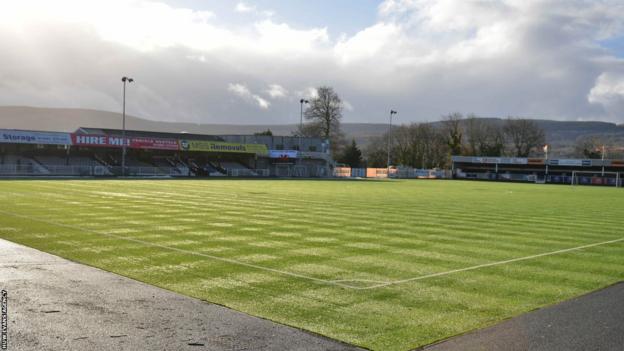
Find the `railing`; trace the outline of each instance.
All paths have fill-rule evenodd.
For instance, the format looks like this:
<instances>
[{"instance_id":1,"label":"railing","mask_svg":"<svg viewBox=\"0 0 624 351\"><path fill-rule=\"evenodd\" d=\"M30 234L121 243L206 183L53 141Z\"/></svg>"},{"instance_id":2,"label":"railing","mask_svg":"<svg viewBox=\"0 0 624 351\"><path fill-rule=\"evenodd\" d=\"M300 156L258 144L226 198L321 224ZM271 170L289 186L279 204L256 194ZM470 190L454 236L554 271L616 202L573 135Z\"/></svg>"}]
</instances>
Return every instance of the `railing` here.
<instances>
[{"instance_id":1,"label":"railing","mask_svg":"<svg viewBox=\"0 0 624 351\"><path fill-rule=\"evenodd\" d=\"M0 166L0 176L117 176L122 175L122 167L90 166L78 166L50 165L43 167L38 167L32 164L6 164ZM125 176L180 176L189 174L182 174L180 170L176 168L140 167L126 167Z\"/></svg>"},{"instance_id":2,"label":"railing","mask_svg":"<svg viewBox=\"0 0 624 351\"><path fill-rule=\"evenodd\" d=\"M360 168L336 167L334 170L334 177L347 178L388 178L388 175L390 178L419 179L437 179L450 178L451 176L450 172L446 170L432 169L422 169L404 168L402 167L397 169L395 168Z\"/></svg>"},{"instance_id":3,"label":"railing","mask_svg":"<svg viewBox=\"0 0 624 351\"><path fill-rule=\"evenodd\" d=\"M189 174L182 174L179 169L172 167L126 167L124 172L122 172L122 167L115 166L110 168L111 173L116 176L142 177L157 177L182 176L186 176Z\"/></svg>"},{"instance_id":4,"label":"railing","mask_svg":"<svg viewBox=\"0 0 624 351\"><path fill-rule=\"evenodd\" d=\"M0 166L0 175L20 175L24 174L29 175L42 173L39 168L32 164L4 164Z\"/></svg>"},{"instance_id":5,"label":"railing","mask_svg":"<svg viewBox=\"0 0 624 351\"><path fill-rule=\"evenodd\" d=\"M326 161L333 164L333 160L330 154L326 153L318 152L308 152L302 151L298 153L301 158L320 159L321 159Z\"/></svg>"},{"instance_id":6,"label":"railing","mask_svg":"<svg viewBox=\"0 0 624 351\"><path fill-rule=\"evenodd\" d=\"M398 168L395 173L391 173L391 177L396 178L419 179L431 179L450 178L450 174L447 170L433 169L424 169L402 168Z\"/></svg>"},{"instance_id":7,"label":"railing","mask_svg":"<svg viewBox=\"0 0 624 351\"><path fill-rule=\"evenodd\" d=\"M103 166L46 166L13 164L14 165L0 165L0 175L7 176L77 176L91 176L95 175L100 176L111 175L111 173L107 167Z\"/></svg>"},{"instance_id":8,"label":"railing","mask_svg":"<svg viewBox=\"0 0 624 351\"><path fill-rule=\"evenodd\" d=\"M233 177L267 177L271 174L270 173L268 169L228 169L227 171L227 175Z\"/></svg>"},{"instance_id":9,"label":"railing","mask_svg":"<svg viewBox=\"0 0 624 351\"><path fill-rule=\"evenodd\" d=\"M139 177L191 177L195 175L187 168L169 167L126 167L124 172L122 172L122 167L115 166L109 167L101 165L95 166L65 166L65 165L41 167L33 164L5 164L0 166L0 176L10 177L13 176L51 176L88 177L109 177L116 176ZM274 175L284 177L328 177L329 173L327 167L307 167L303 166L293 167L286 166L283 168L277 167ZM228 169L227 175L216 172L212 175L216 176L217 174L224 177L268 177L272 175L270 169Z\"/></svg>"}]
</instances>

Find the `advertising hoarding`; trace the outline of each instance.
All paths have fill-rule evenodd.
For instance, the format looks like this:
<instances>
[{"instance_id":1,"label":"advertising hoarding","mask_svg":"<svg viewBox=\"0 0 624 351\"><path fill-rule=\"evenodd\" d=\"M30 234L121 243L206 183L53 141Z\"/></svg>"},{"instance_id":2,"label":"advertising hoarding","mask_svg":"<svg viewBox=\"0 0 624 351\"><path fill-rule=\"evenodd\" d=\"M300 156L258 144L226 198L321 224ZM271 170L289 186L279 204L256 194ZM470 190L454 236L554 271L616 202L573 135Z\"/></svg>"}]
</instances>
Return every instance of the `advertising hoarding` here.
<instances>
[{"instance_id":1,"label":"advertising hoarding","mask_svg":"<svg viewBox=\"0 0 624 351\"><path fill-rule=\"evenodd\" d=\"M178 140L172 139L165 139L145 137L132 137L129 142L131 148L146 149L172 150L179 150L179 144Z\"/></svg>"},{"instance_id":2,"label":"advertising hoarding","mask_svg":"<svg viewBox=\"0 0 624 351\"><path fill-rule=\"evenodd\" d=\"M296 150L269 150L269 157L272 158L282 159L289 158L298 158L299 154L300 153Z\"/></svg>"},{"instance_id":3,"label":"advertising hoarding","mask_svg":"<svg viewBox=\"0 0 624 351\"><path fill-rule=\"evenodd\" d=\"M0 132L0 143L36 144L61 145L71 145L71 138L69 133L49 132L20 131L18 130L6 130L2 129Z\"/></svg>"},{"instance_id":4,"label":"advertising hoarding","mask_svg":"<svg viewBox=\"0 0 624 351\"><path fill-rule=\"evenodd\" d=\"M72 144L78 146L103 147L122 147L124 143L124 139L119 136L98 135L80 134L72 134L71 136ZM126 137L125 142L126 146L130 148L145 149L174 150L178 150L179 146L178 141L174 139L165 139L146 137Z\"/></svg>"},{"instance_id":5,"label":"advertising hoarding","mask_svg":"<svg viewBox=\"0 0 624 351\"><path fill-rule=\"evenodd\" d=\"M180 149L186 151L222 152L231 153L245 153L267 155L268 153L268 148L262 144L246 144L230 143L215 141L191 140L180 140Z\"/></svg>"}]
</instances>

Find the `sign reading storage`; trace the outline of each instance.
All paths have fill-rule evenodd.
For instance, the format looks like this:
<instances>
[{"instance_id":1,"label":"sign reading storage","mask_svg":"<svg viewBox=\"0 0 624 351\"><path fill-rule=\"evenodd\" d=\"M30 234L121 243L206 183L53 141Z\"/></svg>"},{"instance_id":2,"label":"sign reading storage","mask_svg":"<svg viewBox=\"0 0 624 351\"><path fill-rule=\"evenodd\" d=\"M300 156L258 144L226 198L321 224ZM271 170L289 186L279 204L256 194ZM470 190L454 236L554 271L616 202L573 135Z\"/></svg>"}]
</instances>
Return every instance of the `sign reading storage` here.
<instances>
[{"instance_id":1,"label":"sign reading storage","mask_svg":"<svg viewBox=\"0 0 624 351\"><path fill-rule=\"evenodd\" d=\"M20 131L18 130L4 130L0 130L0 143L36 144L61 145L71 145L71 138L69 133L49 132Z\"/></svg>"},{"instance_id":2,"label":"sign reading storage","mask_svg":"<svg viewBox=\"0 0 624 351\"><path fill-rule=\"evenodd\" d=\"M264 155L268 154L268 148L262 144L246 144L230 143L215 141L191 140L180 140L180 150L191 151L216 152L235 153L240 153L259 154Z\"/></svg>"}]
</instances>

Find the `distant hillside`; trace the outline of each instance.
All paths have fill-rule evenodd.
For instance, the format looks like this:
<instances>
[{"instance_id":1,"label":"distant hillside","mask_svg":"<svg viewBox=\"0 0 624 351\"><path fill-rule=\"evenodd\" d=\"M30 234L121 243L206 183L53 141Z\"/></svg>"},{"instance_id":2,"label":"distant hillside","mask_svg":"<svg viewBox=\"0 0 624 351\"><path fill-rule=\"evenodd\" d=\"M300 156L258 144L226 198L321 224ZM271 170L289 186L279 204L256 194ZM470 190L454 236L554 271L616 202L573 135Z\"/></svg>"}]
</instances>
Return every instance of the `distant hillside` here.
<instances>
[{"instance_id":1,"label":"distant hillside","mask_svg":"<svg viewBox=\"0 0 624 351\"><path fill-rule=\"evenodd\" d=\"M121 128L121 114L112 112L84 109L50 108L18 107L12 106L0 107L0 128L71 132L80 127ZM604 122L589 122L537 120L540 126L546 131L547 139L557 154L564 156L571 154L575 142L578 138L591 135L602 136L624 144L624 125ZM185 131L190 133L213 134L251 134L269 129L276 135L291 135L296 128L297 124L281 125L257 125L197 124L154 121L128 115L126 123L128 129L164 132L178 132ZM360 145L364 146L374 137L383 135L388 127L386 123L373 124L369 123L344 123L343 129L348 139L355 139ZM491 119L502 123L503 119ZM431 122L437 125L441 122Z\"/></svg>"},{"instance_id":2,"label":"distant hillside","mask_svg":"<svg viewBox=\"0 0 624 351\"><path fill-rule=\"evenodd\" d=\"M72 132L81 127L121 129L122 121L122 115L119 113L95 110L83 109L52 108L16 107L0 107L0 128ZM268 126L207 124L200 124L154 121L132 116L126 114L126 129L165 132L174 132L178 133L184 131L191 133L210 134L249 134L262 131L270 128L275 134L288 135L295 129L295 125L272 125Z\"/></svg>"}]
</instances>

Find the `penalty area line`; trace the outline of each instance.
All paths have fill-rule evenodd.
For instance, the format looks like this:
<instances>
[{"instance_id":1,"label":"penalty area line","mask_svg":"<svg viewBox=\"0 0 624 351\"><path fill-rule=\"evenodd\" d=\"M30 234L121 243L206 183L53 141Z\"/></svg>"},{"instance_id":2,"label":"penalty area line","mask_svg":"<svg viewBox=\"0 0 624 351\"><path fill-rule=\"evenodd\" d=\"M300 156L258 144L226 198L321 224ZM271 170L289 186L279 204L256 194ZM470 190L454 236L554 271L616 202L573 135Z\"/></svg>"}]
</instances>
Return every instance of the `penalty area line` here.
<instances>
[{"instance_id":1,"label":"penalty area line","mask_svg":"<svg viewBox=\"0 0 624 351\"><path fill-rule=\"evenodd\" d=\"M469 267L440 272L411 278L383 283L361 288L363 290L374 289L416 281L463 272L512 263L522 261L528 260L570 252L577 251L589 248L621 242L623 242L624 238L621 238L612 240L564 249L538 254L522 257L499 261L477 265Z\"/></svg>"}]
</instances>

